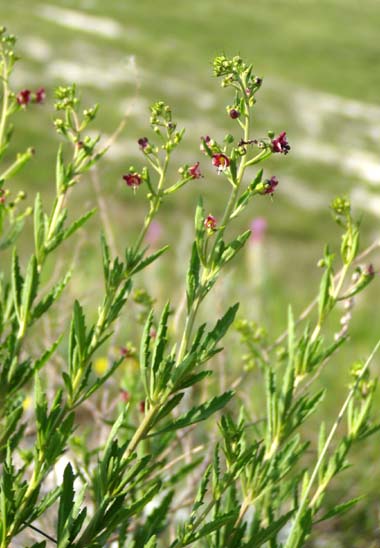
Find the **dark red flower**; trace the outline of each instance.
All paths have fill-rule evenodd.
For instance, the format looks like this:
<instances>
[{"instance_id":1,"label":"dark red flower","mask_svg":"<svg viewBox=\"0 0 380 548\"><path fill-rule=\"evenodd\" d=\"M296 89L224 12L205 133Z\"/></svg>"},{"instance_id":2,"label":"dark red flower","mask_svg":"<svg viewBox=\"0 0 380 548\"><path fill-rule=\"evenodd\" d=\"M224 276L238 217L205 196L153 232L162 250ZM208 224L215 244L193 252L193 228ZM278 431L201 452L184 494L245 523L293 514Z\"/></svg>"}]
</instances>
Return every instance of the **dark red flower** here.
<instances>
[{"instance_id":1,"label":"dark red flower","mask_svg":"<svg viewBox=\"0 0 380 548\"><path fill-rule=\"evenodd\" d=\"M194 165L189 167L188 170L188 174L194 179L198 179L202 177L202 175L201 171L199 167L200 163L198 162L197 161Z\"/></svg>"},{"instance_id":2,"label":"dark red flower","mask_svg":"<svg viewBox=\"0 0 380 548\"><path fill-rule=\"evenodd\" d=\"M287 141L286 132L282 132L279 136L272 140L271 145L272 151L275 153L280 153L287 154L290 150L290 146Z\"/></svg>"},{"instance_id":3,"label":"dark red flower","mask_svg":"<svg viewBox=\"0 0 380 548\"><path fill-rule=\"evenodd\" d=\"M275 189L279 183L278 179L274 176L273 175L270 179L266 180L265 184L265 188L263 192L263 194L273 194Z\"/></svg>"},{"instance_id":4,"label":"dark red flower","mask_svg":"<svg viewBox=\"0 0 380 548\"><path fill-rule=\"evenodd\" d=\"M140 401L139 405L139 409L141 413L144 413L145 411L145 400L141 400L143 401Z\"/></svg>"},{"instance_id":5,"label":"dark red flower","mask_svg":"<svg viewBox=\"0 0 380 548\"><path fill-rule=\"evenodd\" d=\"M373 277L375 274L375 270L373 264L369 264L365 269L364 271L365 275L369 277Z\"/></svg>"},{"instance_id":6,"label":"dark red flower","mask_svg":"<svg viewBox=\"0 0 380 548\"><path fill-rule=\"evenodd\" d=\"M46 95L45 89L42 87L35 92L34 98L34 102L39 104L44 102Z\"/></svg>"},{"instance_id":7,"label":"dark red flower","mask_svg":"<svg viewBox=\"0 0 380 548\"><path fill-rule=\"evenodd\" d=\"M232 119L236 119L239 118L240 114L240 112L234 108L229 111L229 115Z\"/></svg>"},{"instance_id":8,"label":"dark red flower","mask_svg":"<svg viewBox=\"0 0 380 548\"><path fill-rule=\"evenodd\" d=\"M19 105L28 105L31 99L31 91L28 89L24 89L26 90L22 90L17 94L16 98Z\"/></svg>"},{"instance_id":9,"label":"dark red flower","mask_svg":"<svg viewBox=\"0 0 380 548\"><path fill-rule=\"evenodd\" d=\"M141 149L144 150L149 144L148 138L144 137L138 139L138 144Z\"/></svg>"},{"instance_id":10,"label":"dark red flower","mask_svg":"<svg viewBox=\"0 0 380 548\"><path fill-rule=\"evenodd\" d=\"M217 225L215 217L210 214L211 215L208 215L204 221L204 226L208 229L213 231L216 229L216 225Z\"/></svg>"},{"instance_id":11,"label":"dark red flower","mask_svg":"<svg viewBox=\"0 0 380 548\"><path fill-rule=\"evenodd\" d=\"M140 175L137 173L130 173L128 174L123 176L123 178L127 185L133 188L136 188L141 185L142 180Z\"/></svg>"},{"instance_id":12,"label":"dark red flower","mask_svg":"<svg viewBox=\"0 0 380 548\"><path fill-rule=\"evenodd\" d=\"M226 155L222 153L217 153L219 154L214 154L212 157L212 161L213 165L217 168L218 173L224 171L228 168L230 164L230 160Z\"/></svg>"}]
</instances>

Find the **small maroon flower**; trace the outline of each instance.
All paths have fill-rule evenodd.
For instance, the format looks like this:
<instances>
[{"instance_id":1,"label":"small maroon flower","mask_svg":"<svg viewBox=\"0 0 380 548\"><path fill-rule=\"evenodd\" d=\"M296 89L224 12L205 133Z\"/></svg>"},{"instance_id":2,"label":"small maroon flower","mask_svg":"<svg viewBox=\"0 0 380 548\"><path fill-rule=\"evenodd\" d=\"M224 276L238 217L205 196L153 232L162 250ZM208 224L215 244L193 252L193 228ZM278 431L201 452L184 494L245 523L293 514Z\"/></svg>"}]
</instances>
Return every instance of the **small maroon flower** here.
<instances>
[{"instance_id":1,"label":"small maroon flower","mask_svg":"<svg viewBox=\"0 0 380 548\"><path fill-rule=\"evenodd\" d=\"M120 350L120 355L124 358L125 358L130 356L130 350L126 347L121 347Z\"/></svg>"},{"instance_id":2,"label":"small maroon flower","mask_svg":"<svg viewBox=\"0 0 380 548\"><path fill-rule=\"evenodd\" d=\"M143 150L147 148L149 144L148 138L144 137L143 137L139 139L138 140L138 144L140 148L141 149Z\"/></svg>"},{"instance_id":3,"label":"small maroon flower","mask_svg":"<svg viewBox=\"0 0 380 548\"><path fill-rule=\"evenodd\" d=\"M192 167L191 165L188 169L188 173L190 177L194 179L198 179L202 177L202 175L201 171L199 167L200 163L198 162L196 162Z\"/></svg>"},{"instance_id":4,"label":"small maroon flower","mask_svg":"<svg viewBox=\"0 0 380 548\"><path fill-rule=\"evenodd\" d=\"M145 411L145 400L141 400L143 401L140 401L139 405L139 409L141 413L144 413Z\"/></svg>"},{"instance_id":5,"label":"small maroon flower","mask_svg":"<svg viewBox=\"0 0 380 548\"><path fill-rule=\"evenodd\" d=\"M127 185L133 188L136 188L141 185L142 180L140 175L137 173L130 173L128 174L123 176L123 178Z\"/></svg>"},{"instance_id":6,"label":"small maroon flower","mask_svg":"<svg viewBox=\"0 0 380 548\"><path fill-rule=\"evenodd\" d=\"M372 278L375 274L375 270L373 264L370 264L365 268L364 273L365 275Z\"/></svg>"},{"instance_id":7,"label":"small maroon flower","mask_svg":"<svg viewBox=\"0 0 380 548\"><path fill-rule=\"evenodd\" d=\"M287 140L286 133L287 132L281 132L279 136L276 138L272 140L271 145L272 151L275 153L282 153L286 155L290 150L290 146Z\"/></svg>"},{"instance_id":8,"label":"small maroon flower","mask_svg":"<svg viewBox=\"0 0 380 548\"><path fill-rule=\"evenodd\" d=\"M274 176L273 175L270 179L266 180L265 188L263 192L263 194L273 194L275 189L279 183L278 179Z\"/></svg>"},{"instance_id":9,"label":"small maroon flower","mask_svg":"<svg viewBox=\"0 0 380 548\"><path fill-rule=\"evenodd\" d=\"M31 91L28 89L24 89L26 90L22 90L17 94L16 99L18 104L21 105L28 105L31 99Z\"/></svg>"},{"instance_id":10,"label":"small maroon flower","mask_svg":"<svg viewBox=\"0 0 380 548\"><path fill-rule=\"evenodd\" d=\"M130 399L130 395L128 391L124 389L120 389L120 397L123 403L128 403L129 399Z\"/></svg>"},{"instance_id":11,"label":"small maroon flower","mask_svg":"<svg viewBox=\"0 0 380 548\"><path fill-rule=\"evenodd\" d=\"M216 225L217 225L215 217L210 214L211 215L208 215L204 221L204 226L209 230L213 231L216 229Z\"/></svg>"},{"instance_id":12,"label":"small maroon flower","mask_svg":"<svg viewBox=\"0 0 380 548\"><path fill-rule=\"evenodd\" d=\"M218 173L220 173L228 168L230 164L230 160L226 155L222 153L217 153L219 154L214 154L212 157L212 163L217 169Z\"/></svg>"},{"instance_id":13,"label":"small maroon flower","mask_svg":"<svg viewBox=\"0 0 380 548\"><path fill-rule=\"evenodd\" d=\"M35 92L34 98L34 102L38 104L39 104L43 103L46 98L46 93L44 88L42 87Z\"/></svg>"},{"instance_id":14,"label":"small maroon flower","mask_svg":"<svg viewBox=\"0 0 380 548\"><path fill-rule=\"evenodd\" d=\"M207 147L211 143L211 139L210 136L206 135L208 136L204 137L202 135L201 139L200 150L203 152L205 152L205 144Z\"/></svg>"},{"instance_id":15,"label":"small maroon flower","mask_svg":"<svg viewBox=\"0 0 380 548\"><path fill-rule=\"evenodd\" d=\"M229 115L232 119L236 119L239 118L240 114L240 113L236 108L235 110L234 108L229 111Z\"/></svg>"},{"instance_id":16,"label":"small maroon flower","mask_svg":"<svg viewBox=\"0 0 380 548\"><path fill-rule=\"evenodd\" d=\"M4 204L6 200L5 192L4 189L0 189L0 204Z\"/></svg>"}]
</instances>

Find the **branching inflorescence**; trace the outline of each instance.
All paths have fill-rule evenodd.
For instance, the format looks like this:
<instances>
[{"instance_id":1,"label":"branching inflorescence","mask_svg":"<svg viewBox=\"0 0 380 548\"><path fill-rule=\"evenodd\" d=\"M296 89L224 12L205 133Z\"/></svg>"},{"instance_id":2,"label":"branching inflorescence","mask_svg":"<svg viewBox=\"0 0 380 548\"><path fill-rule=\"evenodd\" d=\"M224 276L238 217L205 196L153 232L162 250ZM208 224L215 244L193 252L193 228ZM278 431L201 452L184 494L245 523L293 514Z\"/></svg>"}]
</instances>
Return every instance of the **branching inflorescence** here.
<instances>
[{"instance_id":1,"label":"branching inflorescence","mask_svg":"<svg viewBox=\"0 0 380 548\"><path fill-rule=\"evenodd\" d=\"M234 95L226 113L236 124L240 136L227 135L221 144L209 136L201 137L200 150L218 177L230 185L230 194L220 220L206 210L201 199L196 207L194 236L186 280L186 310L179 338L173 335L171 325L174 304L167 303L156 322L152 298L140 292L135 299L147 309L139 350L124 346L111 366L99 376L94 375L94 363L98 350L107 346L115 324L127 306L136 277L153 262L164 257L166 246L150 254L145 242L163 202L185 186L204 178L201 159L181 166L177 182L168 182L168 168L184 134L174 121L171 108L162 101L152 105L150 124L155 138L142 137L136 142L147 164L140 172L132 165L121 177L130 191L146 190L148 209L136 241L125 249L124 258L112 257L104 234L101 238L104 291L94 320L77 299L72 305L71 323L38 358L29 357L28 346L31 329L56 312L71 277L70 269L52 286L46 283L48 256L57 257L63 242L73 237L96 211L92 210L68 224L69 195L80 184L84 174L98 164L107 150L87 131L97 115L97 106L83 110L75 85L55 90L57 117L54 125L63 142L57 153L55 172L56 185L54 202L48 207L37 193L33 207L19 212L23 193L13 197L8 183L34 156L31 149L12 158L9 147L12 134L10 120L15 112L45 103L45 89L10 91L10 76L15 64L14 38L1 29L2 108L0 122L0 158L6 166L0 176L0 251L13 248L10 268L3 271L0 280L0 454L2 470L0 489L0 548L5 548L32 529L46 539L33 544L33 548L53 545L78 548L112 546L140 548L198 546L255 548L261 546L296 548L305 544L315 523L346 511L356 500L323 511L324 496L332 479L346 467L350 448L380 428L371 422L371 409L376 383L369 376L369 361L354 365L351 390L329 435L324 424L320 426L317 463L313 464L305 455L310 442L301 428L320 403L325 391L313 392L312 382L347 338L348 320L330 343L328 334L323 336L327 318L340 302L350 302L374 277L374 268L356 266L359 247L359 229L346 199L335 199L332 210L343 232L340 256L344 267L335 275L335 256L327 246L320 266L324 269L318 299L318 313L314 325L309 321L301 334L289 309L286 347L276 353L261 331L245 320L237 323L248 352L247 378L253 366L260 371L266 409L252 429L248 408L237 409L233 390L200 398L197 387L207 388L207 378L213 374L212 358L223 349L219 345L236 318L238 304L231 306L220 319L201 324L198 317L203 304L229 262L233 261L250 237L250 230L229 239L235 221L255 197L273 195L280 183L275 175L263 176L263 168L252 174L252 169L274 154L287 155L291 149L284 131L261 138L252 135L252 113L263 82L240 57L216 57L213 72ZM99 420L108 430L107 439L96 443L79 418L82 408L96 408L97 395L108 391L117 402L111 415ZM139 413L134 413L134 393L122 388L119 394L111 380L120 378L121 365L133 359L140 369L128 373L138 394ZM16 242L27 215L33 214L34 248L29 258L21 258ZM63 364L57 385L46 389L49 364L58 354ZM218 431L198 426L229 404L230 412L220 416ZM197 444L184 454L180 441L195 428ZM49 487L53 470L66 459L62 482ZM25 413L25 395L34 390L34 412L28 417ZM341 419L347 417L347 428L333 446L332 442ZM205 440L216 439L211 451ZM181 496L190 483L185 501ZM195 401L185 397L191 391Z\"/></svg>"}]
</instances>

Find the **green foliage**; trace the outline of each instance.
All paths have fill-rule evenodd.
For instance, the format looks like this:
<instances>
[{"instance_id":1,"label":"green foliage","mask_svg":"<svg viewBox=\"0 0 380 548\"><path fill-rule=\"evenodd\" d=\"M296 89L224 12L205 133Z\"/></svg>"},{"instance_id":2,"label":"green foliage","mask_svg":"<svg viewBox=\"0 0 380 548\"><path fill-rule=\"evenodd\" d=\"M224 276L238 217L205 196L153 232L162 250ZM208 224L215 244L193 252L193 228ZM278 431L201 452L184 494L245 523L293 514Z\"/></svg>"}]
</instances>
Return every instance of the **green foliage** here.
<instances>
[{"instance_id":1,"label":"green foliage","mask_svg":"<svg viewBox=\"0 0 380 548\"><path fill-rule=\"evenodd\" d=\"M64 241L71 239L97 211L92 210L67 224L70 195L88 170L95 167L107 150L87 131L97 115L98 106L83 109L75 85L57 88L55 127L63 143L58 148L55 169L56 195L50 210L39 193L34 200L33 251L25 258L16 242L26 212L17 214L0 202L0 249L13 246L11 264L0 276L0 457L2 468L0 483L0 548L8 548L17 537L25 539L31 530L47 539L33 544L34 548L55 544L63 548L103 547L117 541L119 547L178 548L183 546L296 548L305 545L316 523L347 512L360 498L324 509L324 499L332 480L348 467L350 448L380 429L371 419L376 384L368 369L379 342L366 362L353 366L350 391L329 433L320 425L316 464L307 450L316 442L305 435L305 423L317 413L325 392L314 387L314 381L347 338L347 320L333 339L326 324L339 303L362 291L375 276L371 266L354 272L359 248L359 228L346 198L334 201L333 208L338 225L343 232L340 253L342 268L337 273L336 258L327 245L320 265L324 268L318 298L318 313L302 330L289 307L285 348L278 348L284 337L269 346L263 331L244 321L239 324L250 362L259 364L256 381L261 388L252 397L252 406L240 406L235 395L250 371L246 370L230 390L216 390L213 378L222 343L236 319L238 304L229 307L217 320L207 307L207 297L227 266L246 245L251 232L230 236L234 220L252 200L274 192L273 178L263 181L263 168L252 178L246 170L275 154L290 151L284 132L275 139L272 131L261 141L250 137L252 113L262 81L240 57L219 56L214 63L214 72L234 94L232 108L241 139L228 134L221 143L203 138L202 149L231 191L220 222L206 215L201 198L195 212L195 229L185 284L186 312L181 316L178 304L168 300L156 322L155 300L143 291L135 299L146 311L136 371L124 373L133 390L122 390L122 399L116 396L125 361L136 359L135 352L123 347L122 356L112 357L110 340L125 320L125 310L133 317L133 307L128 301L138 275L157 260L163 260L167 245L149 254L143 240L163 202L188 183L200 177L199 164L181 167L178 182L168 183L167 172L174 153L184 137L184 129L178 130L171 108L160 100L151 107L151 128L158 143L141 138L140 148L147 165L139 174L132 165L124 178L129 186L145 186L148 209L136 242L126 247L123 260L114 257L104 233L101 238L104 293L96 312L81 297L70 303L71 322L63 318L59 335L48 342L41 340L43 351L37 359L32 344L44 318L50 325L71 280L71 269L58 282L49 279L48 258L56 261ZM2 172L0 189L30 161L31 152L12 157L9 119L30 100L11 92L10 77L16 59L13 50L15 40L1 29L2 113L0 127L0 156L11 164ZM108 367L99 374L95 365L105 347L110 358ZM51 478L66 459L62 482ZM47 527L54 523L53 535L32 524L37 521ZM335 435L343 418L347 419L347 431ZM90 409L95 426L80 416ZM201 308L208 310L206 324L199 321ZM34 409L24 405L33 390ZM115 401L108 409L102 407L105 397ZM219 434L210 425L210 417L219 423ZM236 363L236 357L226 349L223 354ZM346 278L352 269L355 275L348 284ZM175 510L185 510L181 518Z\"/></svg>"}]
</instances>

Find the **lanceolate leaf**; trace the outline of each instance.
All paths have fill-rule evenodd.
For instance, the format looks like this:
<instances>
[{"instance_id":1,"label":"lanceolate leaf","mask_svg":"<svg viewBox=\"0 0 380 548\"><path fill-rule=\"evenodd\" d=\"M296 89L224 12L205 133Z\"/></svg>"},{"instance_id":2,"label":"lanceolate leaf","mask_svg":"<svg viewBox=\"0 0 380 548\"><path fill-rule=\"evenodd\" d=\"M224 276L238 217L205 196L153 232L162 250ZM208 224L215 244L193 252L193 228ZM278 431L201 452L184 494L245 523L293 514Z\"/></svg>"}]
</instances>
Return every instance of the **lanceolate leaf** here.
<instances>
[{"instance_id":1,"label":"lanceolate leaf","mask_svg":"<svg viewBox=\"0 0 380 548\"><path fill-rule=\"evenodd\" d=\"M234 394L234 391L229 391L221 395L213 398L213 399L205 403L195 407L169 424L169 425L151 435L156 435L186 427L190 425L207 419L213 414L221 409L230 401Z\"/></svg>"}]
</instances>

